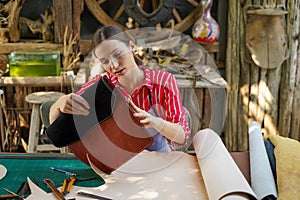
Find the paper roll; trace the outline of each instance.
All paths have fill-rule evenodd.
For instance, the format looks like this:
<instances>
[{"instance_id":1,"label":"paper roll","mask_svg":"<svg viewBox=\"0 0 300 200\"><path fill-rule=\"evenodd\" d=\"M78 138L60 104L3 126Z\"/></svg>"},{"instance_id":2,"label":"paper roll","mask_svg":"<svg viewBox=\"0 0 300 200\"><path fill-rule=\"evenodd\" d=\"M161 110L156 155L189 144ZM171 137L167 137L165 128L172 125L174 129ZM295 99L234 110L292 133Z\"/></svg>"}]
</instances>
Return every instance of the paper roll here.
<instances>
[{"instance_id":1,"label":"paper roll","mask_svg":"<svg viewBox=\"0 0 300 200\"><path fill-rule=\"evenodd\" d=\"M259 124L255 121L252 121L249 126L249 140L250 162L251 185L256 194L259 200L271 195L276 198L277 196L277 191L275 182L270 165L267 154L263 139L262 131Z\"/></svg>"},{"instance_id":2,"label":"paper roll","mask_svg":"<svg viewBox=\"0 0 300 200\"><path fill-rule=\"evenodd\" d=\"M229 153L226 148L221 139L217 133L210 129L205 129L196 133L194 137L193 142L194 147L201 170L203 178L209 198L210 199L249 199L249 195L256 197L256 196L249 184L239 169Z\"/></svg>"}]
</instances>

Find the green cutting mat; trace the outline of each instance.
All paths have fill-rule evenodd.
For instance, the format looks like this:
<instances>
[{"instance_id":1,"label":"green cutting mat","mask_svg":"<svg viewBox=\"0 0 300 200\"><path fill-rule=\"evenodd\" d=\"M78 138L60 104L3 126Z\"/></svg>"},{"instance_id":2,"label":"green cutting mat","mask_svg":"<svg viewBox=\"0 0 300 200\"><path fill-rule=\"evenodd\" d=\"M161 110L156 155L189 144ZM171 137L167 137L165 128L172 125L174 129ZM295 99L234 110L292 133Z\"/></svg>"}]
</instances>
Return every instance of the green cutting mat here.
<instances>
[{"instance_id":1,"label":"green cutting mat","mask_svg":"<svg viewBox=\"0 0 300 200\"><path fill-rule=\"evenodd\" d=\"M76 178L83 178L95 176L97 179L82 181L76 181L74 185L80 186L91 187L96 187L104 184L104 180L93 171L91 167L80 161L77 157L72 154L24 154L0 154L0 164L7 168L7 173L5 177L0 181L0 194L7 194L7 192L2 188L6 188L14 192L17 191L22 182L26 181L28 176L31 180L35 179L39 187L40 187L47 192L52 192L46 185L43 181L44 178L50 178L54 183L56 187L62 186L63 180L69 176L59 172L52 170L51 167L54 167L66 170L77 174Z\"/></svg>"}]
</instances>

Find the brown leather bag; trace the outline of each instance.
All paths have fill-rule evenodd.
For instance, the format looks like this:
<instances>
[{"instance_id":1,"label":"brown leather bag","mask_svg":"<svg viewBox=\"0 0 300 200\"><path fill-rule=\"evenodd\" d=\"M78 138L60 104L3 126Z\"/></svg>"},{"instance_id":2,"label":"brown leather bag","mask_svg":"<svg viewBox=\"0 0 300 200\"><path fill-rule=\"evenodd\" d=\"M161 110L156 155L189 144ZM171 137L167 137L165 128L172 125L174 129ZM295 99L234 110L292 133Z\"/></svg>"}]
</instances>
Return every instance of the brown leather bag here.
<instances>
[{"instance_id":1,"label":"brown leather bag","mask_svg":"<svg viewBox=\"0 0 300 200\"><path fill-rule=\"evenodd\" d=\"M115 87L104 75L99 81L88 88L81 96L88 101L91 108L88 116L76 115L72 115L63 113L47 128L46 133L55 146L60 147L68 145L74 154L82 161L88 164L87 155L94 165L106 173L110 173L132 158L137 154L145 149L153 143L153 139L146 129L133 115L133 110L128 103L126 99L118 87Z\"/></svg>"}]
</instances>

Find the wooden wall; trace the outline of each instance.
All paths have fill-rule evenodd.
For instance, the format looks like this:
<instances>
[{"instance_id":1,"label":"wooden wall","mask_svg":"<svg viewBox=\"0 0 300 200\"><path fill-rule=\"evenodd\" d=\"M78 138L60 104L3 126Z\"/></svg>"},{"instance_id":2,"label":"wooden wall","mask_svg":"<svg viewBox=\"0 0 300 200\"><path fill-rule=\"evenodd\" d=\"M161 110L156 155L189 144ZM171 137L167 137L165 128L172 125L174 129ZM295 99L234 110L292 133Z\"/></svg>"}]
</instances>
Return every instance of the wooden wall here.
<instances>
[{"instance_id":1,"label":"wooden wall","mask_svg":"<svg viewBox=\"0 0 300 200\"><path fill-rule=\"evenodd\" d=\"M276 134L300 140L300 116L299 112L300 108L300 88L299 29L300 4L298 0L281 1L277 1L278 6L281 5L280 9L284 9L289 12L284 17L284 28L287 37L288 57L281 66L275 69L265 69L256 65L254 62L249 62L249 52L246 46L246 23L249 17L245 10L267 7L257 0L249 0L243 1L240 0L236 1L229 1L228 18L228 32L227 43L226 66L226 79L229 85L228 94L228 103L227 116L225 124L225 142L229 150L240 151L248 150L248 126L250 121L255 120L260 123L265 135ZM277 56L275 54L270 56ZM261 37L267 37L268 35Z\"/></svg>"}]
</instances>

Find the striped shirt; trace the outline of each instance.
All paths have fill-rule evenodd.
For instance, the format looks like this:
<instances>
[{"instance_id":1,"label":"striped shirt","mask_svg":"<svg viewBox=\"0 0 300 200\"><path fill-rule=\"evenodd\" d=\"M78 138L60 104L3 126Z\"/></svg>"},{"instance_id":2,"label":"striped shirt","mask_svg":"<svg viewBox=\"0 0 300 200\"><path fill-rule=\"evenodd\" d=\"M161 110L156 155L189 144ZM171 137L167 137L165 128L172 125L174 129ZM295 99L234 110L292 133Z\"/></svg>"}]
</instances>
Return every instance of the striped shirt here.
<instances>
[{"instance_id":1,"label":"striped shirt","mask_svg":"<svg viewBox=\"0 0 300 200\"><path fill-rule=\"evenodd\" d=\"M183 127L185 134L185 142L182 144L176 144L181 146L185 145L188 140L190 136L190 128L187 122L186 117L186 112L182 104L182 100L178 86L174 76L171 73L159 70L151 70L145 67L141 67L145 74L145 79L141 86L138 88L131 94L125 89L120 86L117 77L110 73L105 74L111 81L114 85L120 87L121 89L128 98L131 98L134 103L140 108L148 112L152 107L158 116L170 122L176 123ZM89 87L93 84L97 82L101 79L101 75L97 75L92 79L83 85L79 91L77 91L77 94L81 94ZM172 151L175 149L171 147Z\"/></svg>"}]
</instances>

